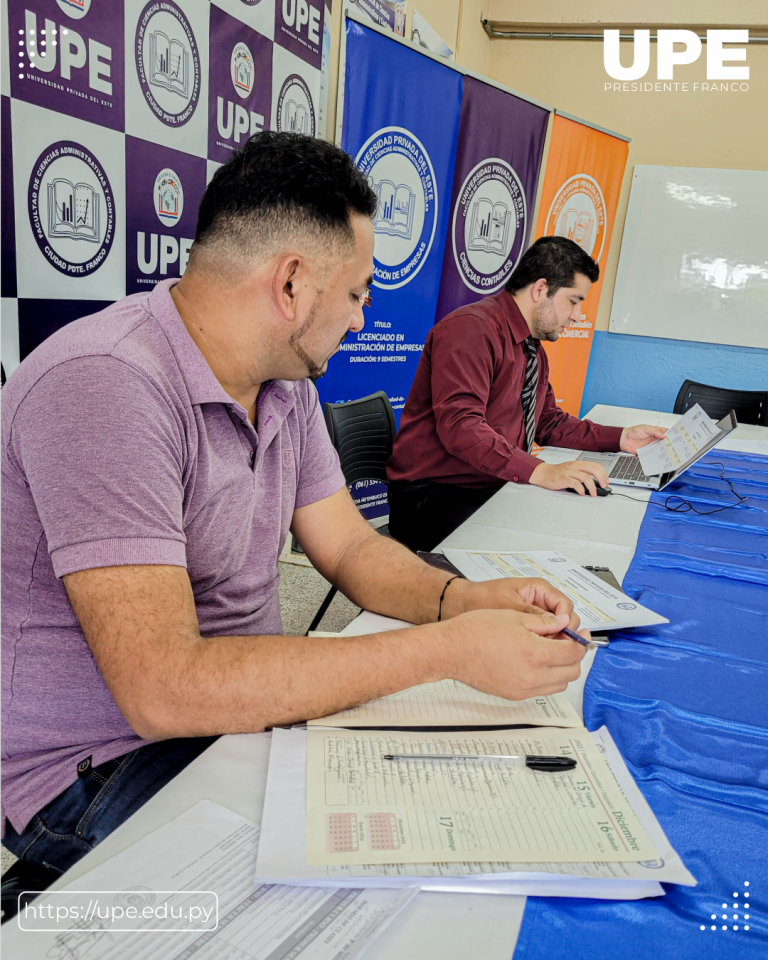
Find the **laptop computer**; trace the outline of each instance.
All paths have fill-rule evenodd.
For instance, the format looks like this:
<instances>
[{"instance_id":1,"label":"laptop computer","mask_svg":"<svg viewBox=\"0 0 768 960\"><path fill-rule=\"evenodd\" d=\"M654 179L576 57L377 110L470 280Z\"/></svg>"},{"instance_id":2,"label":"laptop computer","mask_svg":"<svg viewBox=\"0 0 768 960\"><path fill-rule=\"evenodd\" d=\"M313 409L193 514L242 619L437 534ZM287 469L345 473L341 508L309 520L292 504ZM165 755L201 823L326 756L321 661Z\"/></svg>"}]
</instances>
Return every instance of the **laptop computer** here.
<instances>
[{"instance_id":1,"label":"laptop computer","mask_svg":"<svg viewBox=\"0 0 768 960\"><path fill-rule=\"evenodd\" d=\"M607 471L611 486L633 486L656 490L662 490L727 436L735 430L738 425L735 413L732 409L724 418L717 423L718 433L702 448L676 470L655 476L645 476L638 456L629 454L584 452L576 459L599 463Z\"/></svg>"}]
</instances>

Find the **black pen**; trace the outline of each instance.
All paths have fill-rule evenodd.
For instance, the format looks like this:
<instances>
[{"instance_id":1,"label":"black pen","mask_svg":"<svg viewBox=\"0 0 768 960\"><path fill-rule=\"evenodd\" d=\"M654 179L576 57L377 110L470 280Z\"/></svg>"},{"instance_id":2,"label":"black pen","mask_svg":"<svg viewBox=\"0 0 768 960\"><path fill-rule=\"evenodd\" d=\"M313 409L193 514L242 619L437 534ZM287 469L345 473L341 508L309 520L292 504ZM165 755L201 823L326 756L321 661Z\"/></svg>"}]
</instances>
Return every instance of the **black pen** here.
<instances>
[{"instance_id":1,"label":"black pen","mask_svg":"<svg viewBox=\"0 0 768 960\"><path fill-rule=\"evenodd\" d=\"M559 772L573 769L576 765L576 761L573 757L559 756L529 755L500 755L466 754L453 755L445 754L406 754L402 755L383 755L381 759L391 761L447 761L470 765L489 763L505 766L527 767L535 771L544 772Z\"/></svg>"}]
</instances>

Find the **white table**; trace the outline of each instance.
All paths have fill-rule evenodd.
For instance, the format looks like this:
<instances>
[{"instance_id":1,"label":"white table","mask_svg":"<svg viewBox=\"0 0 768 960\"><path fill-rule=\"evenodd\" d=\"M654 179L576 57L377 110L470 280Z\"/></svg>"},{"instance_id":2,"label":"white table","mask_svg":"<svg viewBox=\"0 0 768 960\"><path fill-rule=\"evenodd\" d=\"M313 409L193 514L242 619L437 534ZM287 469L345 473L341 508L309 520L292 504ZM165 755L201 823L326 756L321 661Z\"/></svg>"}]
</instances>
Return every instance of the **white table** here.
<instances>
[{"instance_id":1,"label":"white table","mask_svg":"<svg viewBox=\"0 0 768 960\"><path fill-rule=\"evenodd\" d=\"M637 503L623 497L579 497L567 491L549 491L534 486L508 483L442 543L441 547L501 550L533 550L558 549L578 563L609 566L621 583L631 561L650 492L637 488L626 488L627 495L645 502ZM609 426L629 426L640 423L669 427L679 419L677 415L638 409L598 405L588 412L587 418ZM742 425L721 444L721 449L768 453L768 428ZM553 463L574 459L574 451L545 447L540 459Z\"/></svg>"},{"instance_id":2,"label":"white table","mask_svg":"<svg viewBox=\"0 0 768 960\"><path fill-rule=\"evenodd\" d=\"M621 581L631 560L646 506L618 498L589 498L508 483L441 546L499 550L560 549L578 562L609 566ZM208 798L258 823L262 813L270 740L270 733L222 737L118 829L63 876L52 889L60 888L118 853L202 800ZM524 898L453 894L421 893L405 914L370 947L365 960L509 960L513 953L524 905ZM586 416L605 425L627 426L643 422L667 426L677 419L673 414L598 405ZM743 426L727 439L722 448L768 454L768 428ZM399 626L399 622L364 612L344 632L350 635ZM549 463L573 458L573 452L549 448L541 456ZM580 711L585 669L580 680L570 686L568 695Z\"/></svg>"}]
</instances>

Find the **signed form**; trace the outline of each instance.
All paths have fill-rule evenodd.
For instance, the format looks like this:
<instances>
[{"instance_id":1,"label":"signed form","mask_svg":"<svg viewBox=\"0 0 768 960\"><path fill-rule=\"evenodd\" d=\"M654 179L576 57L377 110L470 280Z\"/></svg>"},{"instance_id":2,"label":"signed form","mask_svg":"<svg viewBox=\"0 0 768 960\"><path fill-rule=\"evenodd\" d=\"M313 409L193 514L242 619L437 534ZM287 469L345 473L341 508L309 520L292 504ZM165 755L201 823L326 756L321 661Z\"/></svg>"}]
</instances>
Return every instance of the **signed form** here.
<instances>
[{"instance_id":1,"label":"signed form","mask_svg":"<svg viewBox=\"0 0 768 960\"><path fill-rule=\"evenodd\" d=\"M483 693L455 680L444 680L439 682L420 685L317 720L309 721L309 725L349 727L400 727L511 725L574 727L582 727L582 722L565 695L555 694L518 701L512 701Z\"/></svg>"},{"instance_id":2,"label":"signed form","mask_svg":"<svg viewBox=\"0 0 768 960\"><path fill-rule=\"evenodd\" d=\"M548 729L482 732L430 733L330 730L315 727L307 730L307 863L332 865L474 861L545 862L633 861L653 859L658 855L587 731ZM460 762L384 761L384 754L461 754L552 755L573 757L578 763L573 770L552 774L486 763L469 766Z\"/></svg>"}]
</instances>

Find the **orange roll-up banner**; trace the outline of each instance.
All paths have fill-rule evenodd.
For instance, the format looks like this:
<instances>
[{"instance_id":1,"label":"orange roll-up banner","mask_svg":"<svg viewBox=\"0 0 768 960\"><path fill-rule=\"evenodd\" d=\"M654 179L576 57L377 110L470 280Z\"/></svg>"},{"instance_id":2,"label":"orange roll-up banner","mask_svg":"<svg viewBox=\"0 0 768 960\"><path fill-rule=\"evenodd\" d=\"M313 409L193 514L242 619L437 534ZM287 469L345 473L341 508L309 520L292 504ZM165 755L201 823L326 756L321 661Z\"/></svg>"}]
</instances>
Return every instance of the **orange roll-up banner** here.
<instances>
[{"instance_id":1,"label":"orange roll-up banner","mask_svg":"<svg viewBox=\"0 0 768 960\"><path fill-rule=\"evenodd\" d=\"M600 276L584 301L581 319L567 328L557 342L544 344L548 356L551 381L559 407L578 417L584 387L594 328L618 201L628 154L628 143L624 140L557 114L553 118L548 155L535 237L558 235L573 239L600 264Z\"/></svg>"}]
</instances>

